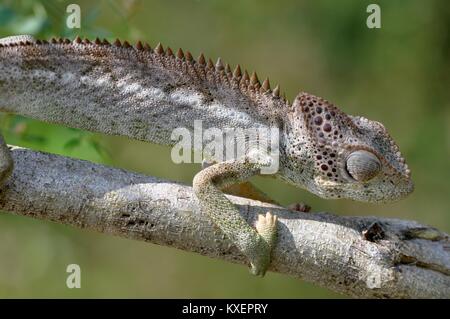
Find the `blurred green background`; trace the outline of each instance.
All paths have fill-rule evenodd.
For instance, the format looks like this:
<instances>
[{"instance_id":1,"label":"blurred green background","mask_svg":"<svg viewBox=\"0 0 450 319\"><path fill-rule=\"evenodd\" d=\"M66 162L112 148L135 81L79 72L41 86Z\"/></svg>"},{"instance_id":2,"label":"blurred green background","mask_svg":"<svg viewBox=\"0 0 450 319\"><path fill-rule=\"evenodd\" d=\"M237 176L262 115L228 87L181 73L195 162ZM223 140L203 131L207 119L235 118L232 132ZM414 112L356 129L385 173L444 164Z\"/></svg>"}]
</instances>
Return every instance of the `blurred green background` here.
<instances>
[{"instance_id":1,"label":"blurred green background","mask_svg":"<svg viewBox=\"0 0 450 319\"><path fill-rule=\"evenodd\" d=\"M260 78L270 75L271 84L280 83L290 100L301 90L322 96L334 102L349 114L361 115L384 123L398 143L411 168L416 190L410 197L395 204L375 205L342 200L328 201L276 181L256 178L255 183L277 200L284 204L301 201L311 204L316 211L322 210L349 215L378 215L416 220L450 233L449 195L450 165L450 6L448 1L377 1L381 8L382 29L368 29L366 7L373 1L268 1L184 0L136 1L2 1L0 5L0 37L18 34L32 34L42 38L79 35L94 38L98 36L110 39L145 40L154 45L160 41L167 47L188 49L197 56L201 51L214 59L220 56L232 65L239 63L250 70L257 70ZM290 298L343 297L325 289L282 275L269 273L264 280L250 276L246 268L173 249L119 238L23 217L2 213L0 217L0 297L256 297ZM121 138L92 134L9 115L1 115L1 127L8 143L89 160L190 184L193 177L199 169L199 165L176 165L170 162L170 149ZM82 272L82 289L66 289L66 266L73 263L80 264ZM66 29L66 5L77 2L81 7L81 29Z\"/></svg>"}]
</instances>

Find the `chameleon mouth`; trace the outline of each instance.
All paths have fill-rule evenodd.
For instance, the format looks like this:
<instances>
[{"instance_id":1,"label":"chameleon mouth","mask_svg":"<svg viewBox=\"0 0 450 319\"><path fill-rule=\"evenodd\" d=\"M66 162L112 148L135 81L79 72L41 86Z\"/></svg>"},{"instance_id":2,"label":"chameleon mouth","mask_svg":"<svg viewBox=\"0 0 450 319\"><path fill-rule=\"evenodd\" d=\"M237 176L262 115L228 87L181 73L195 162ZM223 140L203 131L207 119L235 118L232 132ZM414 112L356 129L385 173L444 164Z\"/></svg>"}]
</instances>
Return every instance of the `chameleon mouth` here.
<instances>
[{"instance_id":1,"label":"chameleon mouth","mask_svg":"<svg viewBox=\"0 0 450 319\"><path fill-rule=\"evenodd\" d=\"M395 191L392 191L382 196L380 196L379 200L371 200L371 202L386 203L392 203L397 202L405 198L414 191L414 183L410 180L409 180L406 185L403 185L399 187L395 187Z\"/></svg>"}]
</instances>

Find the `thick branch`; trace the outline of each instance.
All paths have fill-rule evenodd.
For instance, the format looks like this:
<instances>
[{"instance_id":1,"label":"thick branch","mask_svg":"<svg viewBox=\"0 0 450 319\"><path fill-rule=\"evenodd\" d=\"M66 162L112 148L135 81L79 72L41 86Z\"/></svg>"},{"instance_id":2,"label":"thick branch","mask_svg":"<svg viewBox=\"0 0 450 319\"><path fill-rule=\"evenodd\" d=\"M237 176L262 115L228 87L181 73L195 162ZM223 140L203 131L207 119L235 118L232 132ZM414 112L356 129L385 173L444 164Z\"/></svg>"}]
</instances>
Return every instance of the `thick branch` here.
<instances>
[{"instance_id":1,"label":"thick branch","mask_svg":"<svg viewBox=\"0 0 450 319\"><path fill-rule=\"evenodd\" d=\"M169 246L239 263L245 263L244 257L199 210L197 201L190 187L84 161L18 148L12 148L15 166L13 175L0 194L0 209L19 215L30 216L97 231ZM410 221L373 217L347 217L324 213L294 213L276 206L247 199L229 196L238 205L244 218L254 225L257 214L271 210L279 216L279 239L273 255L272 271L288 274L354 297L407 298L450 298L450 244L448 235L430 227Z\"/></svg>"}]
</instances>

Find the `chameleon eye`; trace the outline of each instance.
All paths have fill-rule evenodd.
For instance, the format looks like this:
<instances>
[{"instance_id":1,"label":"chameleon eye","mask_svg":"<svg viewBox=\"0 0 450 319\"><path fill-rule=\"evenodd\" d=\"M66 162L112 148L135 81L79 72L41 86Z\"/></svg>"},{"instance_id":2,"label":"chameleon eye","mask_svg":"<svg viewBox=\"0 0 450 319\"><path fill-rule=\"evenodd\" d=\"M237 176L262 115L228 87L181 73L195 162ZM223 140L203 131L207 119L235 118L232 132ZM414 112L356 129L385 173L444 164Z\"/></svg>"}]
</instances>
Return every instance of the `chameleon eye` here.
<instances>
[{"instance_id":1,"label":"chameleon eye","mask_svg":"<svg viewBox=\"0 0 450 319\"><path fill-rule=\"evenodd\" d=\"M352 153L347 157L346 164L346 169L348 173L351 177L357 181L368 181L374 177L380 172L381 168L381 164L378 158L373 154L367 151L360 150Z\"/></svg>"}]
</instances>

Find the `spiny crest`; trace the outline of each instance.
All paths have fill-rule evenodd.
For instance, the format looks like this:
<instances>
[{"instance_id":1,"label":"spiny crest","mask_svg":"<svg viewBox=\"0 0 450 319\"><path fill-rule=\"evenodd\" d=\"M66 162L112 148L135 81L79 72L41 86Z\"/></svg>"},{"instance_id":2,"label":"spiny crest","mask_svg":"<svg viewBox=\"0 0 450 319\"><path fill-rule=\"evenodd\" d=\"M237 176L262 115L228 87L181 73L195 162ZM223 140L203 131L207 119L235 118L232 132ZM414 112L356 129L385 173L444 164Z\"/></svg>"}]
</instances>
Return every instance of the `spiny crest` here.
<instances>
[{"instance_id":1,"label":"spiny crest","mask_svg":"<svg viewBox=\"0 0 450 319\"><path fill-rule=\"evenodd\" d=\"M221 71L224 70L224 66L222 61L220 57L219 57L215 65L217 71Z\"/></svg>"},{"instance_id":2,"label":"spiny crest","mask_svg":"<svg viewBox=\"0 0 450 319\"><path fill-rule=\"evenodd\" d=\"M242 74L241 73L241 69L239 64L238 64L233 72L233 76L237 79L241 79L240 78Z\"/></svg>"},{"instance_id":3,"label":"spiny crest","mask_svg":"<svg viewBox=\"0 0 450 319\"><path fill-rule=\"evenodd\" d=\"M265 92L270 90L270 85L269 80L270 79L266 78L263 83L261 87L261 92Z\"/></svg>"},{"instance_id":4,"label":"spiny crest","mask_svg":"<svg viewBox=\"0 0 450 319\"><path fill-rule=\"evenodd\" d=\"M5 47L10 47L30 45L46 45L50 44L57 45L68 45L72 44L81 45L109 46L118 48L131 49L138 51L145 51L159 55L177 59L193 64L197 64L203 68L218 72L229 80L235 81L233 83L238 83L241 89L252 89L262 94L270 94L275 98L283 100L287 104L289 104L285 96L281 94L279 84L271 91L269 79L267 77L261 84L255 71L250 77L246 70L242 71L241 66L237 65L233 71L229 64L224 64L220 56L215 63L210 59L206 59L202 52L196 61L189 51L184 52L180 47L175 54L169 46L165 51L162 44L159 42L153 50L148 43L144 43L137 41L134 47L127 41L121 42L118 38L111 44L105 39L102 40L97 37L92 43L89 39L78 36L72 41L66 38L53 38L49 41L43 40L29 40L27 39L15 42L7 43L0 43L0 48Z\"/></svg>"},{"instance_id":5,"label":"spiny crest","mask_svg":"<svg viewBox=\"0 0 450 319\"><path fill-rule=\"evenodd\" d=\"M255 71L252 74L251 78L250 76L250 84L256 87L259 87L260 85L258 77Z\"/></svg>"},{"instance_id":6,"label":"spiny crest","mask_svg":"<svg viewBox=\"0 0 450 319\"><path fill-rule=\"evenodd\" d=\"M248 74L247 70L244 70L244 74L242 78L241 83L245 84L246 85L250 80L249 74Z\"/></svg>"},{"instance_id":7,"label":"spiny crest","mask_svg":"<svg viewBox=\"0 0 450 319\"><path fill-rule=\"evenodd\" d=\"M17 46L29 45L35 43L35 39L32 36L28 35L18 35L20 36L15 36L5 37L0 39L0 47Z\"/></svg>"},{"instance_id":8,"label":"spiny crest","mask_svg":"<svg viewBox=\"0 0 450 319\"><path fill-rule=\"evenodd\" d=\"M164 50L162 44L160 43L158 43L154 50L155 52L156 53L160 55L163 55L164 54Z\"/></svg>"},{"instance_id":9,"label":"spiny crest","mask_svg":"<svg viewBox=\"0 0 450 319\"><path fill-rule=\"evenodd\" d=\"M198 59L198 62L199 64L204 66L205 64L206 66L206 61L203 53L201 53Z\"/></svg>"},{"instance_id":10,"label":"spiny crest","mask_svg":"<svg viewBox=\"0 0 450 319\"><path fill-rule=\"evenodd\" d=\"M212 60L210 59L212 58L209 58L207 64L207 66L206 67L210 69L214 69L214 64Z\"/></svg>"},{"instance_id":11,"label":"spiny crest","mask_svg":"<svg viewBox=\"0 0 450 319\"><path fill-rule=\"evenodd\" d=\"M169 47L167 47L166 51L166 55L170 57L173 57L174 55L172 49Z\"/></svg>"},{"instance_id":12,"label":"spiny crest","mask_svg":"<svg viewBox=\"0 0 450 319\"><path fill-rule=\"evenodd\" d=\"M187 50L185 55L186 61L190 62L194 61L192 54L188 51Z\"/></svg>"},{"instance_id":13,"label":"spiny crest","mask_svg":"<svg viewBox=\"0 0 450 319\"><path fill-rule=\"evenodd\" d=\"M273 91L273 95L277 97L281 96L280 95L280 90L279 85L276 85L276 86Z\"/></svg>"},{"instance_id":14,"label":"spiny crest","mask_svg":"<svg viewBox=\"0 0 450 319\"><path fill-rule=\"evenodd\" d=\"M229 64L227 63L226 62L225 68L225 72L228 74L232 74L231 68Z\"/></svg>"},{"instance_id":15,"label":"spiny crest","mask_svg":"<svg viewBox=\"0 0 450 319\"><path fill-rule=\"evenodd\" d=\"M184 58L184 53L182 49L180 47L177 52L177 58L181 60L185 59Z\"/></svg>"},{"instance_id":16,"label":"spiny crest","mask_svg":"<svg viewBox=\"0 0 450 319\"><path fill-rule=\"evenodd\" d=\"M138 41L136 44L136 46L135 46L137 50L143 50L144 48L141 42L142 41Z\"/></svg>"}]
</instances>

